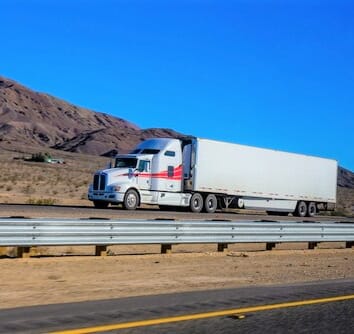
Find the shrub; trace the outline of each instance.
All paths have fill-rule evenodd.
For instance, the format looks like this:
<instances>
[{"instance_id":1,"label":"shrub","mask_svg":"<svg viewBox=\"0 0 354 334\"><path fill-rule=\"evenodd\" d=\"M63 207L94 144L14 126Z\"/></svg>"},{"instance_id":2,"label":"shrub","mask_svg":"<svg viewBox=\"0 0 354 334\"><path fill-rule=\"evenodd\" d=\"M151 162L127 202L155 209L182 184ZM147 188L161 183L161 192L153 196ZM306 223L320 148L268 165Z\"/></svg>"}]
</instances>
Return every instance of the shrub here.
<instances>
[{"instance_id":1,"label":"shrub","mask_svg":"<svg viewBox=\"0 0 354 334\"><path fill-rule=\"evenodd\" d=\"M26 201L26 204L37 205L54 205L56 201L55 199L51 198L45 198L35 199L31 198Z\"/></svg>"},{"instance_id":2,"label":"shrub","mask_svg":"<svg viewBox=\"0 0 354 334\"><path fill-rule=\"evenodd\" d=\"M51 155L48 153L34 153L36 154L32 154L31 158L29 159L30 161L39 162L46 162L50 160L51 160Z\"/></svg>"}]
</instances>

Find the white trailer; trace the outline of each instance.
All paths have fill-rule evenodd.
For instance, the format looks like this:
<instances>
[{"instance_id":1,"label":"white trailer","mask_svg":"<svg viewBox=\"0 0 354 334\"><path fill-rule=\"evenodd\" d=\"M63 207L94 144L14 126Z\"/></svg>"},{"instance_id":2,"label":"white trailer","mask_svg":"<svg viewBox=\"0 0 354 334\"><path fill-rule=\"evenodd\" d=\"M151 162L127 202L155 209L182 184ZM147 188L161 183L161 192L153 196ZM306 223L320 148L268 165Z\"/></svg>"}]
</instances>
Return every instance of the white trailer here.
<instances>
[{"instance_id":1,"label":"white trailer","mask_svg":"<svg viewBox=\"0 0 354 334\"><path fill-rule=\"evenodd\" d=\"M320 210L331 210L336 206L337 162L333 160L285 152L191 137L178 139L156 138L147 140L139 144L130 154L118 155L112 168L96 172L93 183L89 188L88 198L99 208L107 207L109 203L114 204L122 203L124 208L132 210L141 204L156 204L164 208L187 207L193 212L214 212L218 209L229 208L261 209L270 213L285 214L292 213L298 216L313 216Z\"/></svg>"}]
</instances>

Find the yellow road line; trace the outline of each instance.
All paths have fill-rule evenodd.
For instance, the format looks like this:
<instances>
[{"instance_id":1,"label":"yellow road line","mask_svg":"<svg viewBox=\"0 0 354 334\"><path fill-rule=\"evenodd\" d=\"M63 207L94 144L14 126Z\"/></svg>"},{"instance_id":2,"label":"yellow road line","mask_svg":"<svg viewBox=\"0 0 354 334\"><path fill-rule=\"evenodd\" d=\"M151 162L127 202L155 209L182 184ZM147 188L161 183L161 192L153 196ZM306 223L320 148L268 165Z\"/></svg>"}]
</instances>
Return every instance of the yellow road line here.
<instances>
[{"instance_id":1,"label":"yellow road line","mask_svg":"<svg viewBox=\"0 0 354 334\"><path fill-rule=\"evenodd\" d=\"M194 314L154 319L106 325L77 329L68 330L53 332L50 334L82 334L95 333L116 330L157 325L176 322L195 320L232 315L240 313L250 313L271 310L294 307L326 303L350 300L354 298L354 294L334 297L297 301L265 305L218 311L209 312Z\"/></svg>"}]
</instances>

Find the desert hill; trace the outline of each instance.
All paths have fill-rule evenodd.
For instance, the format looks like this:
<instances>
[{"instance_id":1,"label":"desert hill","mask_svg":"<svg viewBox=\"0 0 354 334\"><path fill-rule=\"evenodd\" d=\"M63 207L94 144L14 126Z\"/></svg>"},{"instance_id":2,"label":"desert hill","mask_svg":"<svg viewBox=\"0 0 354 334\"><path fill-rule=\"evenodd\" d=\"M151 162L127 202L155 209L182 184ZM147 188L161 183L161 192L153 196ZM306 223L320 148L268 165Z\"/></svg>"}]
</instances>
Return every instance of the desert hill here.
<instances>
[{"instance_id":1,"label":"desert hill","mask_svg":"<svg viewBox=\"0 0 354 334\"><path fill-rule=\"evenodd\" d=\"M95 154L99 155L113 149L123 152L128 150L143 139L154 136L159 137L169 137L179 135L176 131L165 129L154 129L142 130L137 126L125 120L102 113L79 107L44 93L39 93L27 88L12 80L0 76L0 143L19 146L29 145L44 148L51 148L73 152Z\"/></svg>"},{"instance_id":2,"label":"desert hill","mask_svg":"<svg viewBox=\"0 0 354 334\"><path fill-rule=\"evenodd\" d=\"M94 155L102 155L113 150L125 153L143 139L154 137L177 137L182 135L170 129L142 129L126 120L102 113L79 107L47 94L36 92L12 80L0 76L0 144L3 148L12 146L23 147L32 146L42 150L48 148L71 152L82 153ZM339 167L338 176L338 186L354 189L354 174L348 170Z\"/></svg>"},{"instance_id":3,"label":"desert hill","mask_svg":"<svg viewBox=\"0 0 354 334\"><path fill-rule=\"evenodd\" d=\"M99 156L110 152L126 152L143 139L151 137L169 137L180 136L180 134L170 129L141 129L136 125L123 119L79 107L44 93L38 93L19 84L12 80L0 76L0 171L0 202L9 203L48 203L77 204L87 205L87 186L92 180L92 172L106 165L108 159ZM338 174L338 203L337 207L338 213L353 215L354 211L354 174L348 170L339 167ZM30 164L16 158L37 152L48 152L57 157L64 158L67 164L60 167L46 164Z\"/></svg>"},{"instance_id":4,"label":"desert hill","mask_svg":"<svg viewBox=\"0 0 354 334\"><path fill-rule=\"evenodd\" d=\"M338 172L338 183L337 181L338 186L347 188L354 189L354 173L348 170L341 167L339 167Z\"/></svg>"}]
</instances>

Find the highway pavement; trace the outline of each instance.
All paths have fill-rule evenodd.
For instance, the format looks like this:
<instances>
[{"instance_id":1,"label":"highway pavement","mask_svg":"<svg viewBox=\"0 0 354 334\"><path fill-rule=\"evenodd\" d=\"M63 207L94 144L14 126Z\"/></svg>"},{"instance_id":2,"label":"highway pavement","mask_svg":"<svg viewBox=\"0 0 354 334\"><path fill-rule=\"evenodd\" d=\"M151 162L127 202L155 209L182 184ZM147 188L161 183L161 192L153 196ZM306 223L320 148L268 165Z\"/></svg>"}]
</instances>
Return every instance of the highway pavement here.
<instances>
[{"instance_id":1,"label":"highway pavement","mask_svg":"<svg viewBox=\"0 0 354 334\"><path fill-rule=\"evenodd\" d=\"M250 287L233 289L226 289L130 298L30 307L4 310L0 310L0 333L55 333L60 334L97 333L145 334L154 333L220 333L224 334L233 333L354 333L354 280L334 280L309 283L277 286Z\"/></svg>"},{"instance_id":2,"label":"highway pavement","mask_svg":"<svg viewBox=\"0 0 354 334\"><path fill-rule=\"evenodd\" d=\"M262 220L317 221L354 221L354 218L338 217L334 216L323 216L299 218L291 215L287 216L270 216L261 211L255 212L240 210L218 211L212 214L208 213L199 213L168 211L159 210L156 206L151 206L133 211L128 211L116 206L111 206L106 209L97 209L92 206L69 206L53 205L49 206L37 205L15 204L0 204L0 217L19 216L27 218L86 218L129 219L172 219L181 220L183 219L198 220Z\"/></svg>"}]
</instances>

